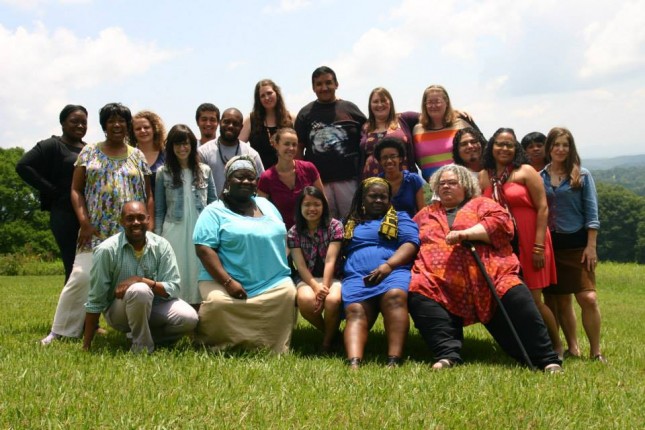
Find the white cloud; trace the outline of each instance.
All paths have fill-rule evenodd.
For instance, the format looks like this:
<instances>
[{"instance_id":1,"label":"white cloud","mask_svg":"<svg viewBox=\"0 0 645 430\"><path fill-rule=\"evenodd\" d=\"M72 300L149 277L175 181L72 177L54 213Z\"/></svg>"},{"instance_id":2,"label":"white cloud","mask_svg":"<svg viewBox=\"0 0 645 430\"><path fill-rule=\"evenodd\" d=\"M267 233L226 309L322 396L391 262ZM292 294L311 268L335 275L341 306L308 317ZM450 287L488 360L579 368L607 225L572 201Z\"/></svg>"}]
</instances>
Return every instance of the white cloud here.
<instances>
[{"instance_id":1,"label":"white cloud","mask_svg":"<svg viewBox=\"0 0 645 430\"><path fill-rule=\"evenodd\" d=\"M175 53L157 48L154 43L130 40L122 29L113 27L102 30L95 38L78 36L69 30L62 28L50 32L40 23L32 30L20 27L12 31L0 25L0 50L3 54L3 65L0 69L0 109L0 138L14 145L27 146L22 144L19 130L43 123L51 124L61 107L70 102L69 97L73 94L75 98L84 90L126 81L130 76L147 73L152 67L172 58Z\"/></svg>"},{"instance_id":2,"label":"white cloud","mask_svg":"<svg viewBox=\"0 0 645 430\"><path fill-rule=\"evenodd\" d=\"M272 14L287 13L306 8L313 3L309 0L279 0L278 4L268 5L263 8L264 13Z\"/></svg>"},{"instance_id":3,"label":"white cloud","mask_svg":"<svg viewBox=\"0 0 645 430\"><path fill-rule=\"evenodd\" d=\"M599 77L642 69L645 67L645 10L645 3L640 0L625 2L611 19L589 24L585 30L585 35L589 44L585 53L585 62L578 73L581 78L590 78Z\"/></svg>"},{"instance_id":4,"label":"white cloud","mask_svg":"<svg viewBox=\"0 0 645 430\"><path fill-rule=\"evenodd\" d=\"M406 32L398 28L386 30L371 28L364 33L353 45L350 52L344 53L328 64L339 64L337 68L333 67L341 84L346 87L361 87L365 80L377 75L386 74L397 69L399 61L409 56L414 49L415 43ZM383 58L384 61L373 61L378 58Z\"/></svg>"}]
</instances>

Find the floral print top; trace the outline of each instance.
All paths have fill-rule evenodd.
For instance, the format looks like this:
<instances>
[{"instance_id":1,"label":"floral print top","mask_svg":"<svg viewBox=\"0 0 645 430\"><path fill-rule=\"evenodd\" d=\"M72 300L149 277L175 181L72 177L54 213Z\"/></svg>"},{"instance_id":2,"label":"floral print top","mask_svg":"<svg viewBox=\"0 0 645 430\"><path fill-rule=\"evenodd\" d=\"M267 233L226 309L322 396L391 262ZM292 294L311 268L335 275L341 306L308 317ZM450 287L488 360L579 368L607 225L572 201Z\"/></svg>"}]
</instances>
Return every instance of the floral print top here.
<instances>
[{"instance_id":1,"label":"floral print top","mask_svg":"<svg viewBox=\"0 0 645 430\"><path fill-rule=\"evenodd\" d=\"M127 154L120 157L110 157L101 150L103 143L86 145L80 153L76 162L75 166L85 168L85 188L84 193L87 209L91 224L98 230L99 236L93 237L90 249L85 249L81 251L88 251L94 248L104 240L120 231L119 220L123 204L129 201L146 201L145 184L145 176L152 175L144 155L139 149L127 146Z\"/></svg>"},{"instance_id":2,"label":"floral print top","mask_svg":"<svg viewBox=\"0 0 645 430\"><path fill-rule=\"evenodd\" d=\"M446 212L440 202L436 202L424 208L415 215L414 220L419 226L421 245L412 269L412 276L409 292L421 294L440 304L452 314L463 318L464 325L480 322L485 323L489 322L496 309L495 301L469 249L460 244L448 245L444 239L451 229L448 225ZM513 233L513 224L506 210L489 198L477 197L470 200L457 212L451 230L464 230L479 223L484 227L492 244L475 243L475 247L500 297L513 287L522 283L519 277L519 261L513 253L510 243Z\"/></svg>"}]
</instances>

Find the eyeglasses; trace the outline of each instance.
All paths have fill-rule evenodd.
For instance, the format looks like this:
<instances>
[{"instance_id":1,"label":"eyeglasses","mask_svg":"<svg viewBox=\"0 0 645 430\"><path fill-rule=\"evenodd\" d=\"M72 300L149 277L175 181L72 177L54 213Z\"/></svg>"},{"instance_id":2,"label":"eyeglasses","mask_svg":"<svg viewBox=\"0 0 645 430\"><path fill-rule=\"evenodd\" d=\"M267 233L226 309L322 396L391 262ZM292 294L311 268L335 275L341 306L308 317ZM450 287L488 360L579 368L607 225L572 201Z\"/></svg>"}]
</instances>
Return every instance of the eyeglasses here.
<instances>
[{"instance_id":1,"label":"eyeglasses","mask_svg":"<svg viewBox=\"0 0 645 430\"><path fill-rule=\"evenodd\" d=\"M514 149L515 147L515 142L507 141L503 141L501 142L495 142L493 143L495 147L500 148Z\"/></svg>"},{"instance_id":2,"label":"eyeglasses","mask_svg":"<svg viewBox=\"0 0 645 430\"><path fill-rule=\"evenodd\" d=\"M444 100L440 99L427 99L425 103L426 106L435 106L442 105L444 102Z\"/></svg>"},{"instance_id":3,"label":"eyeglasses","mask_svg":"<svg viewBox=\"0 0 645 430\"><path fill-rule=\"evenodd\" d=\"M392 161L397 159L401 157L398 155L384 155L380 157L380 161L384 162L387 161Z\"/></svg>"},{"instance_id":4,"label":"eyeglasses","mask_svg":"<svg viewBox=\"0 0 645 430\"><path fill-rule=\"evenodd\" d=\"M459 182L456 180L448 180L446 181L440 181L439 183L439 187L448 187L453 188L459 186Z\"/></svg>"}]
</instances>

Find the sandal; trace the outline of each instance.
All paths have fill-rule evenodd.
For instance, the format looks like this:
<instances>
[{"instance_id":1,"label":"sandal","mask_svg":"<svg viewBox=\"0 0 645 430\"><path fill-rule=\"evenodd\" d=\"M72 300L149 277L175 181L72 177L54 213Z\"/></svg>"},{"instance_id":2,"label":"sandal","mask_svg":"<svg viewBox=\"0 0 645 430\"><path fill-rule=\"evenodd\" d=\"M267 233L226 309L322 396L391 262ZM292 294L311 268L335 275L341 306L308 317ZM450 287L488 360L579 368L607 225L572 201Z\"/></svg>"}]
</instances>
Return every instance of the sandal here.
<instances>
[{"instance_id":1,"label":"sandal","mask_svg":"<svg viewBox=\"0 0 645 430\"><path fill-rule=\"evenodd\" d=\"M388 356L387 361L387 366L388 368L392 368L399 367L402 363L402 359L401 357L392 355L393 356Z\"/></svg>"},{"instance_id":2,"label":"sandal","mask_svg":"<svg viewBox=\"0 0 645 430\"><path fill-rule=\"evenodd\" d=\"M362 362L362 359L358 357L353 357L348 359L347 358L347 363L351 369L355 370L359 368Z\"/></svg>"},{"instance_id":3,"label":"sandal","mask_svg":"<svg viewBox=\"0 0 645 430\"><path fill-rule=\"evenodd\" d=\"M557 363L553 363L548 365L543 369L544 373L553 374L555 374L564 373L564 369L558 364Z\"/></svg>"},{"instance_id":4,"label":"sandal","mask_svg":"<svg viewBox=\"0 0 645 430\"><path fill-rule=\"evenodd\" d=\"M594 356L592 360L595 361L597 361L603 364L608 364L608 360L601 354L598 354Z\"/></svg>"},{"instance_id":5,"label":"sandal","mask_svg":"<svg viewBox=\"0 0 645 430\"><path fill-rule=\"evenodd\" d=\"M432 367L433 370L441 370L451 368L455 366L456 364L457 363L453 361L448 359L443 358L445 359L440 359L433 364Z\"/></svg>"}]
</instances>

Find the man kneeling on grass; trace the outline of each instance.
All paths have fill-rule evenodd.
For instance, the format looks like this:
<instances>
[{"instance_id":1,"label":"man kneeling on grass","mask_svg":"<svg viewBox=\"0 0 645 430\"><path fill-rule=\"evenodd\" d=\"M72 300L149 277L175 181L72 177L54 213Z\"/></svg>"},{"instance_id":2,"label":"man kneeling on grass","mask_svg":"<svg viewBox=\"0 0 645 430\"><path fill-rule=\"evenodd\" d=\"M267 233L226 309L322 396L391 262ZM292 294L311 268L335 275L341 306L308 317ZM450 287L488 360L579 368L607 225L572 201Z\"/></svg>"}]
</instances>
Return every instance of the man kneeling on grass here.
<instances>
[{"instance_id":1,"label":"man kneeling on grass","mask_svg":"<svg viewBox=\"0 0 645 430\"><path fill-rule=\"evenodd\" d=\"M149 217L145 205L132 200L123 206L120 221L123 231L107 239L95 249L90 277L90 290L87 302L83 348L89 351L99 318L102 311L108 324L119 331L132 334L132 352L153 351L156 344L174 342L195 328L198 321L198 314L189 304L177 298L180 278L175 255L169 243L163 238L147 231Z\"/></svg>"}]
</instances>

